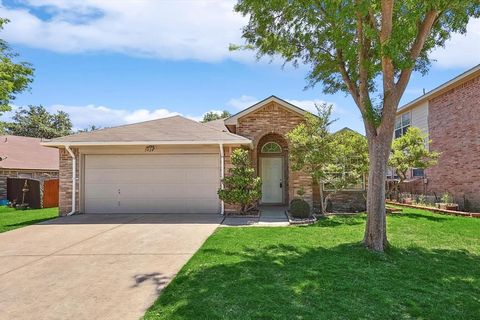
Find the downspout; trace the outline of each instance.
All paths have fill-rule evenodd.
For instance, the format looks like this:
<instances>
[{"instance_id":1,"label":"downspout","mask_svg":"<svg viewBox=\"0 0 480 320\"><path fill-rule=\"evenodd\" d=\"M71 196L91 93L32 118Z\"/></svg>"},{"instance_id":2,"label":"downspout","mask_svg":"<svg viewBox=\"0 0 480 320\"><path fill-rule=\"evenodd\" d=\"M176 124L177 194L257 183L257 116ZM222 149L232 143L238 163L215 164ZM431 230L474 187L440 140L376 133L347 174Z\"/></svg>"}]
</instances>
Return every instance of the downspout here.
<instances>
[{"instance_id":1,"label":"downspout","mask_svg":"<svg viewBox=\"0 0 480 320\"><path fill-rule=\"evenodd\" d=\"M220 150L220 169L221 187L222 191L224 187L224 185L223 181L225 173L224 160L224 151L223 144L221 143L219 144ZM222 199L221 201L221 210L220 214L223 215L224 215L225 207L224 201Z\"/></svg>"},{"instance_id":2,"label":"downspout","mask_svg":"<svg viewBox=\"0 0 480 320\"><path fill-rule=\"evenodd\" d=\"M66 216L70 216L74 214L76 210L76 158L69 145L65 145L65 147L72 159L72 207L71 211Z\"/></svg>"}]
</instances>

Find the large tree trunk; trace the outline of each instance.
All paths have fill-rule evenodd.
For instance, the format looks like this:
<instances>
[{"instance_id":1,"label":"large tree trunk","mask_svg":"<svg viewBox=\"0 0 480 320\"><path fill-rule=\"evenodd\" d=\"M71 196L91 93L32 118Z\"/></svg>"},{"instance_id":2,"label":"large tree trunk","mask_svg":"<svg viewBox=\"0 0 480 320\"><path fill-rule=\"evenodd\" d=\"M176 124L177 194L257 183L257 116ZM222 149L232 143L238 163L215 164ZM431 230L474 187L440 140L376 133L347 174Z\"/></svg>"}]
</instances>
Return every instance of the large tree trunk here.
<instances>
[{"instance_id":1,"label":"large tree trunk","mask_svg":"<svg viewBox=\"0 0 480 320\"><path fill-rule=\"evenodd\" d=\"M371 250L379 251L383 251L388 245L386 229L385 188L386 173L387 167L387 163L390 151L392 138L385 135L369 136L369 155L370 159L368 180L367 203L367 220L364 238L364 245Z\"/></svg>"}]
</instances>

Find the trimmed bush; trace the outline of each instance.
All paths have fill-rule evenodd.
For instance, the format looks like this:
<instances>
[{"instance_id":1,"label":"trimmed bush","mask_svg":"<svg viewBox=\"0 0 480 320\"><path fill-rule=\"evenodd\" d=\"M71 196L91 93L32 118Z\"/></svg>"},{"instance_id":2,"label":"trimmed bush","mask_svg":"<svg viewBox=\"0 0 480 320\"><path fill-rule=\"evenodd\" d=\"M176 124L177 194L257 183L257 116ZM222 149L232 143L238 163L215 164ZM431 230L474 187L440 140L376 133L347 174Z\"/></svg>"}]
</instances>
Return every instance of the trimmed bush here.
<instances>
[{"instance_id":1,"label":"trimmed bush","mask_svg":"<svg viewBox=\"0 0 480 320\"><path fill-rule=\"evenodd\" d=\"M306 218L310 217L310 205L305 200L301 199L294 199L290 202L290 206L289 211L292 216L296 218Z\"/></svg>"}]
</instances>

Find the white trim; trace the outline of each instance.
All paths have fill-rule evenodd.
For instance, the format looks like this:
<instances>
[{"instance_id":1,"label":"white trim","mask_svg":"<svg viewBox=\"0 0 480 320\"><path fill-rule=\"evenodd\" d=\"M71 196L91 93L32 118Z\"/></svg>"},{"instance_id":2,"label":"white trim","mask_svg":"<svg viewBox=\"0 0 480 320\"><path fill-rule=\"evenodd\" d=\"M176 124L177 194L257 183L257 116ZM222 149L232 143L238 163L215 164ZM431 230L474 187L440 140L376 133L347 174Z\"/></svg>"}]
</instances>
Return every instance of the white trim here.
<instances>
[{"instance_id":1,"label":"white trim","mask_svg":"<svg viewBox=\"0 0 480 320\"><path fill-rule=\"evenodd\" d=\"M191 141L129 141L123 142L119 141L103 142L99 141L81 142L65 142L49 141L41 142L41 145L49 147L84 146L120 146L127 145L125 146L138 145L217 145L220 143L224 144L241 145L252 145L252 141L248 139L243 140L228 140L216 141L212 140L198 141L197 140Z\"/></svg>"},{"instance_id":2,"label":"white trim","mask_svg":"<svg viewBox=\"0 0 480 320\"><path fill-rule=\"evenodd\" d=\"M423 95L412 101L404 105L397 110L397 114L405 111L410 108L412 108L422 102L427 101L447 90L458 85L458 82L468 79L470 76L474 76L476 73L480 72L480 63L478 65L470 69L456 77L446 82Z\"/></svg>"},{"instance_id":3,"label":"white trim","mask_svg":"<svg viewBox=\"0 0 480 320\"><path fill-rule=\"evenodd\" d=\"M269 103L274 102L280 105L285 108L297 113L301 115L304 115L309 112L305 110L288 102L277 97L273 95L261 101L230 117L224 120L225 125L237 125L238 119L264 106Z\"/></svg>"}]
</instances>

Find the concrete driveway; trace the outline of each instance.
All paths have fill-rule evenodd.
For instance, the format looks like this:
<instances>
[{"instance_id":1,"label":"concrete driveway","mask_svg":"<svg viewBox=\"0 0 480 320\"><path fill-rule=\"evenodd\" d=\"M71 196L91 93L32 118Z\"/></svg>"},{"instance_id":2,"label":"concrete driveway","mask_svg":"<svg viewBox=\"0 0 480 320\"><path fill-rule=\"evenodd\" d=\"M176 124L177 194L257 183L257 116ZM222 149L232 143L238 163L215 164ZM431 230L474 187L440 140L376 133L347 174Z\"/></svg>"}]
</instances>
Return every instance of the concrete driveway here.
<instances>
[{"instance_id":1,"label":"concrete driveway","mask_svg":"<svg viewBox=\"0 0 480 320\"><path fill-rule=\"evenodd\" d=\"M164 214L118 214L114 215L82 215L60 218L0 234L0 319L138 319L155 300L159 293L218 226L221 220L220 215Z\"/></svg>"}]
</instances>

